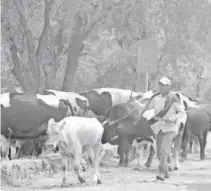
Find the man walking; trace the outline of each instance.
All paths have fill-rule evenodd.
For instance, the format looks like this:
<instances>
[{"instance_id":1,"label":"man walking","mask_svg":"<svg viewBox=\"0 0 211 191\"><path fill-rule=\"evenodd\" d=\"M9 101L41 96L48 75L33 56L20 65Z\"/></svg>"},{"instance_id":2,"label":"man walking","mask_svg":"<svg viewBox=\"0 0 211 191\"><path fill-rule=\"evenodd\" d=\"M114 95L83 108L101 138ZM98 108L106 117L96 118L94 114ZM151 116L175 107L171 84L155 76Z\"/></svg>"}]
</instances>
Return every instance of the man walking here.
<instances>
[{"instance_id":1,"label":"man walking","mask_svg":"<svg viewBox=\"0 0 211 191\"><path fill-rule=\"evenodd\" d=\"M155 178L159 180L164 180L169 177L168 171L167 160L171 153L171 144L173 140L176 136L178 131L178 127L176 123L179 119L183 118L186 114L186 113L180 102L173 102L173 103L165 115L161 118L157 117L156 115L167 106L174 97L175 99L175 95L174 93L170 91L171 87L171 82L169 78L164 77L160 79L159 84L160 95L157 96L153 98L147 110L154 109L154 113L155 115L156 116L152 117L158 121L151 126L151 127L156 136L157 152L157 156L159 160L160 164L158 170L158 174Z\"/></svg>"}]
</instances>

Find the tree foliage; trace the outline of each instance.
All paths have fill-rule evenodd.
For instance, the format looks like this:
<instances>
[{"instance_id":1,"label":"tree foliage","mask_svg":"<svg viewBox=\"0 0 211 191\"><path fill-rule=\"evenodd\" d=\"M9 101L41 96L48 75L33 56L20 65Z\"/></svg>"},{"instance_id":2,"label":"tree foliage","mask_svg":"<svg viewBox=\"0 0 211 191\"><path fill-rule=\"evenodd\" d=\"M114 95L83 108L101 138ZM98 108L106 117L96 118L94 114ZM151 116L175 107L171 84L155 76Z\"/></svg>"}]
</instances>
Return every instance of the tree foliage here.
<instances>
[{"instance_id":1,"label":"tree foliage","mask_svg":"<svg viewBox=\"0 0 211 191\"><path fill-rule=\"evenodd\" d=\"M21 85L26 91L41 92L44 88L61 89L68 91L82 91L89 88L108 86L123 88L131 88L136 84L136 89L140 89L144 82L143 78L145 59L150 60L154 52L147 56L143 53L138 56L138 49L148 40L156 42L157 46L155 59L150 64L149 84L150 88L156 88L156 81L163 75L169 76L173 81L173 88L182 91L189 96L201 98L207 100L211 97L210 92L211 82L210 75L211 47L210 43L211 33L211 5L208 0L195 0L191 1L181 0L166 1L162 0L114 0L104 1L94 0L90 1L82 0L23 0L4 0L2 4L2 60L2 87ZM139 69L139 76L135 80L134 73L138 63L143 63Z\"/></svg>"}]
</instances>

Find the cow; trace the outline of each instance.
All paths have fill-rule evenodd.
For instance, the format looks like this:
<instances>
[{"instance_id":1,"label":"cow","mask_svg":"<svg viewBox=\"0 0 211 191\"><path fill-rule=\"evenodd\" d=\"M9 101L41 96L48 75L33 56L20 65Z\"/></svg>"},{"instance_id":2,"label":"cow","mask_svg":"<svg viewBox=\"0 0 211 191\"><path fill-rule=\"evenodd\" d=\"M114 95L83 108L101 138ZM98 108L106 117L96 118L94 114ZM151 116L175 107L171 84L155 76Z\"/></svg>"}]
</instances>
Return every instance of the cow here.
<instances>
[{"instance_id":1,"label":"cow","mask_svg":"<svg viewBox=\"0 0 211 191\"><path fill-rule=\"evenodd\" d=\"M107 110L113 106L117 105L118 104L125 103L129 101L131 97L135 97L139 99L143 97L143 93L133 91L126 89L127 90L115 88L99 88L97 89L93 89L89 91L85 92L82 92L79 94L87 98L89 102L90 110L92 110L94 114L98 116L103 115L104 115Z\"/></svg>"},{"instance_id":2,"label":"cow","mask_svg":"<svg viewBox=\"0 0 211 191\"><path fill-rule=\"evenodd\" d=\"M143 115L147 109L148 105L155 96L159 95L159 92L153 95L149 100L146 106L141 105L139 104L139 109L133 106L139 103L136 102L131 107L131 103L120 104L113 107L106 112L106 116L107 126L104 131L103 142L109 141L113 137L118 134L120 141L120 146L124 144L125 139L130 145L134 139L138 137L145 137L143 138L149 137L153 135L153 133L150 126L156 122L156 120L150 119L146 119ZM178 158L180 145L184 128L185 123L186 121L186 117L180 121L178 121L178 135L174 142L174 148L175 146L174 152L175 158L174 165L174 169L177 170L179 165ZM120 149L120 160L119 165L123 165L128 166L129 157L128 154L124 153L123 149ZM172 105L174 101L179 99L181 103L182 101L181 97L175 93L176 96L168 103L166 107L159 115L164 115ZM145 165L150 168L152 159L155 153L155 151L152 146L150 149L150 154L148 159Z\"/></svg>"},{"instance_id":3,"label":"cow","mask_svg":"<svg viewBox=\"0 0 211 191\"><path fill-rule=\"evenodd\" d=\"M103 135L104 129L101 123L95 118L87 118L83 117L71 116L72 117L67 117L60 121L61 122L56 123L53 119L49 120L47 133L48 137L46 144L48 148L54 149L59 148L59 152L63 158L62 162L63 166L63 170L62 187L66 184L67 156L70 156L74 158L74 169L80 183L85 183L85 179L81 173L81 167L80 163L82 158L82 153L86 151L88 152L94 166L95 170L94 178L93 180L95 184L100 184L101 180L99 171L100 159L100 151L102 146L101 141Z\"/></svg>"},{"instance_id":4,"label":"cow","mask_svg":"<svg viewBox=\"0 0 211 191\"><path fill-rule=\"evenodd\" d=\"M46 89L43 94L46 95L53 95L57 97L58 99L62 99L65 104L69 106L70 111L68 112L68 116L81 115L87 111L88 107L88 100L84 97L76 93L72 92L62 92L62 91ZM26 143L23 139L22 141L18 140L17 141L16 146L17 150L21 152L21 155L24 155L28 153L26 150L29 149L37 150L32 152L37 155L38 155L41 153L41 149L40 144L36 143L32 140L27 140ZM16 153L16 158L20 157L19 156L19 152ZM35 145L32 147L28 146L27 148L27 145L31 145L31 144ZM23 93L23 91L18 91L19 92ZM24 148L24 149L22 148L23 146ZM16 91L17 93L17 89Z\"/></svg>"},{"instance_id":5,"label":"cow","mask_svg":"<svg viewBox=\"0 0 211 191\"><path fill-rule=\"evenodd\" d=\"M203 107L198 107L196 108L192 108L187 111L187 120L184 131L183 137L182 150L183 148L182 157L182 161L184 161L187 157L187 148L191 138L192 134L198 137L198 139L200 146L200 159L203 160L204 160L205 156L205 151L207 139L207 135L209 130L209 126L211 122L211 116L209 112Z\"/></svg>"},{"instance_id":6,"label":"cow","mask_svg":"<svg viewBox=\"0 0 211 191\"><path fill-rule=\"evenodd\" d=\"M26 138L33 139L42 136L46 134L47 126L41 126L45 123L47 123L50 118L54 118L57 121L59 121L68 115L69 107L60 99L52 95L45 95L35 94L37 95L26 93L6 93L1 95L0 99L1 107L1 134L5 136L8 139L28 139Z\"/></svg>"},{"instance_id":7,"label":"cow","mask_svg":"<svg viewBox=\"0 0 211 191\"><path fill-rule=\"evenodd\" d=\"M156 152L156 141L153 136L149 137L138 137L133 140L132 145L132 155L131 160L133 161L136 157L137 159L137 168L135 169L139 170L141 166L140 162L141 158L141 157L144 153L144 152L147 148L147 147L152 145L152 146ZM146 148L144 147L147 146Z\"/></svg>"},{"instance_id":8,"label":"cow","mask_svg":"<svg viewBox=\"0 0 211 191\"><path fill-rule=\"evenodd\" d=\"M119 103L123 103L129 101L131 96L133 97L140 98L142 97L142 93L129 90L120 89L116 88L100 88L96 89L93 89L89 91L85 92L82 92L79 94L87 98L89 102L89 108L96 116L100 116L103 118L104 115L107 110L113 106ZM128 147L125 148L127 153L128 150Z\"/></svg>"},{"instance_id":9,"label":"cow","mask_svg":"<svg viewBox=\"0 0 211 191\"><path fill-rule=\"evenodd\" d=\"M70 107L72 112L72 116L84 116L86 112L87 112L89 107L89 103L88 99L81 95L74 92L68 92L60 91L56 90L46 89L43 94L45 95L49 95L50 94L54 95L60 99L65 100L66 102Z\"/></svg>"},{"instance_id":10,"label":"cow","mask_svg":"<svg viewBox=\"0 0 211 191\"><path fill-rule=\"evenodd\" d=\"M9 160L8 156L9 158L9 150L10 144L10 140L6 139L6 137L5 136L1 134L1 138L0 136L1 140L0 141L1 143L0 145L1 149L0 147L1 154L1 158L5 160Z\"/></svg>"},{"instance_id":11,"label":"cow","mask_svg":"<svg viewBox=\"0 0 211 191\"><path fill-rule=\"evenodd\" d=\"M198 153L199 152L198 148L199 150L199 146L198 137L192 134L189 144L189 151L187 152L192 153Z\"/></svg>"}]
</instances>

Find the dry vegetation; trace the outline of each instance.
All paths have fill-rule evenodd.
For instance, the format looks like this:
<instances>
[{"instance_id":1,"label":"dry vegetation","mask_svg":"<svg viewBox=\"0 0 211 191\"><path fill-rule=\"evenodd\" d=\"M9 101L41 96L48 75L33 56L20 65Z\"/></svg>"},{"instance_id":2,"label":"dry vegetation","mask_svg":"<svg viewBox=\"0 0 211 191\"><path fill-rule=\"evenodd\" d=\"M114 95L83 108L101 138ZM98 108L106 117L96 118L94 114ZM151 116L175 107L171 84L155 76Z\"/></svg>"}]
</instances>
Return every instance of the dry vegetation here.
<instances>
[{"instance_id":1,"label":"dry vegetation","mask_svg":"<svg viewBox=\"0 0 211 191\"><path fill-rule=\"evenodd\" d=\"M51 154L46 154L38 158L33 157L23 158L16 160L6 161L8 160L2 160L1 163L1 174L2 186L9 186L16 187L30 185L38 175L42 175L46 177L50 177L61 170L61 158L59 154L55 154L49 153ZM119 157L117 155L117 147L110 147L106 145L107 152L104 158L106 160L111 157L115 158ZM69 171L71 171L71 161L69 158Z\"/></svg>"},{"instance_id":2,"label":"dry vegetation","mask_svg":"<svg viewBox=\"0 0 211 191\"><path fill-rule=\"evenodd\" d=\"M35 176L38 175L42 174L46 176L50 176L61 168L61 158L56 154L50 154L52 155L48 155L38 158L24 158L16 160L7 161L5 160L1 161L1 173L2 185L14 186L18 186L29 185L31 184Z\"/></svg>"}]
</instances>

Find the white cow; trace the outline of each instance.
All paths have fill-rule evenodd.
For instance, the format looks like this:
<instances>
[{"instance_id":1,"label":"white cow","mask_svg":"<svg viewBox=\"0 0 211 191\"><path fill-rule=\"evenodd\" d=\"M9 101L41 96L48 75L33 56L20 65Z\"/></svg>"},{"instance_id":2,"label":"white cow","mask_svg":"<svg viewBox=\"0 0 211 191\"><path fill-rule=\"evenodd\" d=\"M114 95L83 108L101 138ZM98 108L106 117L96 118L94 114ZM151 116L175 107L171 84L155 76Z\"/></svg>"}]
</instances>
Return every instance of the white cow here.
<instances>
[{"instance_id":1,"label":"white cow","mask_svg":"<svg viewBox=\"0 0 211 191\"><path fill-rule=\"evenodd\" d=\"M55 149L58 145L59 149L59 152L63 158L63 174L62 185L65 185L66 181L66 173L68 165L67 164L67 156L70 156L74 158L73 165L75 172L78 177L78 179L81 183L85 183L85 179L81 173L81 167L80 163L82 159L82 153L87 151L91 159L95 169L94 179L93 180L96 185L101 183L99 170L100 160L100 151L102 147L101 141L104 131L102 124L95 118L90 118L71 116L64 119L57 123L52 119L49 120L47 134L49 139L47 141L46 145L50 148Z\"/></svg>"}]
</instances>

